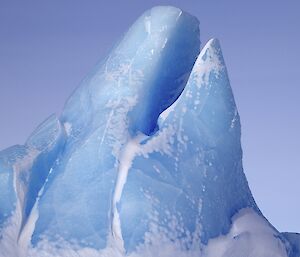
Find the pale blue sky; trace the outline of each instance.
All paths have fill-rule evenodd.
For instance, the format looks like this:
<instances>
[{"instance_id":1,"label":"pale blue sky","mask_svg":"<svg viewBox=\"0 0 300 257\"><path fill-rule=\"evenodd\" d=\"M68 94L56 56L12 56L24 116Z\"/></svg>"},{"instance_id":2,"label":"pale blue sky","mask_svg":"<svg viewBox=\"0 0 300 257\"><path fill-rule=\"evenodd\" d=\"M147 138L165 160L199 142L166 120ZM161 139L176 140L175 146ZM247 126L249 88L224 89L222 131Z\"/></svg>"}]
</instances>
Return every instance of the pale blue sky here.
<instances>
[{"instance_id":1,"label":"pale blue sky","mask_svg":"<svg viewBox=\"0 0 300 257\"><path fill-rule=\"evenodd\" d=\"M96 62L103 57L134 21L145 10L156 5L172 5L180 7L198 17L200 21L202 47L210 37L216 37L220 39L224 55L242 122L242 139L244 154L244 169L257 202L268 219L281 231L300 231L300 170L299 166L300 142L300 77L300 15L300 0L254 0L250 1L232 0L180 0L159 1L151 0L89 0L28 0L24 1L8 0L0 0L0 149L18 143L22 143L35 127L49 115L54 112L60 112L66 99Z\"/></svg>"}]
</instances>

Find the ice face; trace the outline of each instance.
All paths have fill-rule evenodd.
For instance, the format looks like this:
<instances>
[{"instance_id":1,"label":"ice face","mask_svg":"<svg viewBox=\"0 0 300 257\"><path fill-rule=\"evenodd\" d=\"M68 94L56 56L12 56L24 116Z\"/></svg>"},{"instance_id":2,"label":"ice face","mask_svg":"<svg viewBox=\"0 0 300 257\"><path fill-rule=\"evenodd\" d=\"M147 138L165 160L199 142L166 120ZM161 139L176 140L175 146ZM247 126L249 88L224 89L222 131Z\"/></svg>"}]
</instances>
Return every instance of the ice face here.
<instances>
[{"instance_id":1,"label":"ice face","mask_svg":"<svg viewBox=\"0 0 300 257\"><path fill-rule=\"evenodd\" d=\"M100 64L71 97L65 107L61 119L68 131L68 138L63 155L58 159L59 164L54 167L45 187L44 193L39 202L39 215L32 238L32 243L36 247L44 236L53 241L62 238L69 242L75 241L83 246L101 249L106 247L110 236L115 229L117 195L115 183L121 183L122 179L118 179L118 173L121 166L122 150L135 135L139 133L151 134L155 131L159 114L176 100L183 89L199 52L199 34L198 21L193 17L173 7L153 8L144 14L132 27L104 62Z\"/></svg>"},{"instance_id":2,"label":"ice face","mask_svg":"<svg viewBox=\"0 0 300 257\"><path fill-rule=\"evenodd\" d=\"M39 196L39 192L43 187L46 181L48 175L54 165L60 153L63 149L65 141L65 132L56 116L52 115L35 130L29 138L24 146L17 145L0 152L0 183L1 187L0 194L0 229L1 237L0 246L3 256L18 256L18 248L17 243L20 238L22 230L26 235L27 229L28 219Z\"/></svg>"},{"instance_id":3,"label":"ice face","mask_svg":"<svg viewBox=\"0 0 300 257\"><path fill-rule=\"evenodd\" d=\"M159 131L151 137L144 140L135 152L119 206L122 232L126 250L133 251L145 238L145 234L154 230L153 235L157 234L157 230L168 233L171 238L181 238L188 249L194 241L198 239L203 243L207 243L209 239L228 232L231 222L231 217L242 208L250 207L259 212L250 192L242 167L242 153L240 145L240 125L239 118L229 82L219 43L215 39L208 42L197 59L189 80L182 94L171 109L162 114L163 120Z\"/></svg>"},{"instance_id":4,"label":"ice face","mask_svg":"<svg viewBox=\"0 0 300 257\"><path fill-rule=\"evenodd\" d=\"M60 117L50 116L29 138L24 146L15 146L0 152L0 257L72 256L97 257L151 257L155 256L170 257L236 257L240 256L259 257L299 257L299 237L295 234L281 234L263 217L252 196L242 168L242 153L240 141L240 121L228 77L219 42L215 39L210 40L199 54L200 47L198 21L192 16L174 7L155 7L140 17L104 61L99 64L68 100Z\"/></svg>"}]
</instances>

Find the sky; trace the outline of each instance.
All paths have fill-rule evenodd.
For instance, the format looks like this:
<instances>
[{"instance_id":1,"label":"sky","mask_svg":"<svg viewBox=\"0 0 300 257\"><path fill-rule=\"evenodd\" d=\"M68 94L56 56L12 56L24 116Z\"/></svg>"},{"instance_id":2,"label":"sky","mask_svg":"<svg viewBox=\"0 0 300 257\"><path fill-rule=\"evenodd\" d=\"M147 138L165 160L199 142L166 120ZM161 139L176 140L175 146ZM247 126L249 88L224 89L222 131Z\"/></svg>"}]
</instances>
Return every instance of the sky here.
<instances>
[{"instance_id":1,"label":"sky","mask_svg":"<svg viewBox=\"0 0 300 257\"><path fill-rule=\"evenodd\" d=\"M300 62L300 0L254 0L250 1L234 0L174 0L164 1L146 0L28 0L24 1L8 0L0 0L0 150L15 144L22 144L38 124L52 113L60 113L67 98L94 65L103 58L137 18L147 9L157 5L171 5L179 7L200 19L201 47L211 38L216 36L220 41L242 123L242 140L244 169L252 192L261 210L273 225L280 231L300 232L300 170L299 166L300 154Z\"/></svg>"}]
</instances>

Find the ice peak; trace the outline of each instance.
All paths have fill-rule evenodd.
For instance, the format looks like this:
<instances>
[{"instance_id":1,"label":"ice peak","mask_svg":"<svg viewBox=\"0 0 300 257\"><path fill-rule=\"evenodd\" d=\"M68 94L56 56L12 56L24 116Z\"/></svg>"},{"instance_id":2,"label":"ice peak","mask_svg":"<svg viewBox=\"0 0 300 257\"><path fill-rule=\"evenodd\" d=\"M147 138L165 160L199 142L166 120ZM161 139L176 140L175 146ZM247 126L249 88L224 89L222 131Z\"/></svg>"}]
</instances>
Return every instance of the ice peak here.
<instances>
[{"instance_id":1,"label":"ice peak","mask_svg":"<svg viewBox=\"0 0 300 257\"><path fill-rule=\"evenodd\" d=\"M96 112L110 111L112 102L116 111L123 103L122 99L135 99L128 110L129 116L125 117L131 130L134 134L139 131L149 135L155 130L158 116L178 98L186 83L200 49L199 21L193 16L184 12L177 8L164 6L162 7L155 7L147 11L135 22L105 61L98 65L93 73L86 79L69 100L62 115L62 121L72 126L71 134L76 137L86 128L90 128L102 122L102 119L95 115Z\"/></svg>"},{"instance_id":2,"label":"ice peak","mask_svg":"<svg viewBox=\"0 0 300 257\"><path fill-rule=\"evenodd\" d=\"M240 141L240 122L219 41L215 38L209 41L198 56L200 46L198 22L196 18L174 7L154 7L139 18L105 60L98 65L69 99L60 118L52 115L32 134L24 146L16 146L0 152L0 257L71 256L85 257L96 256L122 257L161 256L203 257L266 256L299 257L299 234L278 234L262 215L251 194L242 166L242 153ZM155 130L157 117L167 108L159 128Z\"/></svg>"}]
</instances>

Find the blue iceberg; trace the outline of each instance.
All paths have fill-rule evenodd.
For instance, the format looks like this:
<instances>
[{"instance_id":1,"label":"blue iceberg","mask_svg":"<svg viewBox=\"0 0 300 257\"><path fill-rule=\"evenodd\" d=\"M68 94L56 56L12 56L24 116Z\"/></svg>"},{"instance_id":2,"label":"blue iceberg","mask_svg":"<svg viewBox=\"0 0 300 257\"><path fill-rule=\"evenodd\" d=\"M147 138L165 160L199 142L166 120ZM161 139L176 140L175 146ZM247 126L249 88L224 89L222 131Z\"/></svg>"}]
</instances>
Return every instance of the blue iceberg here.
<instances>
[{"instance_id":1,"label":"blue iceberg","mask_svg":"<svg viewBox=\"0 0 300 257\"><path fill-rule=\"evenodd\" d=\"M200 52L199 23L196 18L174 7L155 7L143 14L133 25L111 52L83 81L68 100L60 117L52 115L37 128L24 145L14 146L0 152L0 257L66 256L103 257L139 256L224 257L300 257L300 236L295 233L279 233L265 218L254 201L243 171L240 121L230 84L219 41L212 38Z\"/></svg>"}]
</instances>

